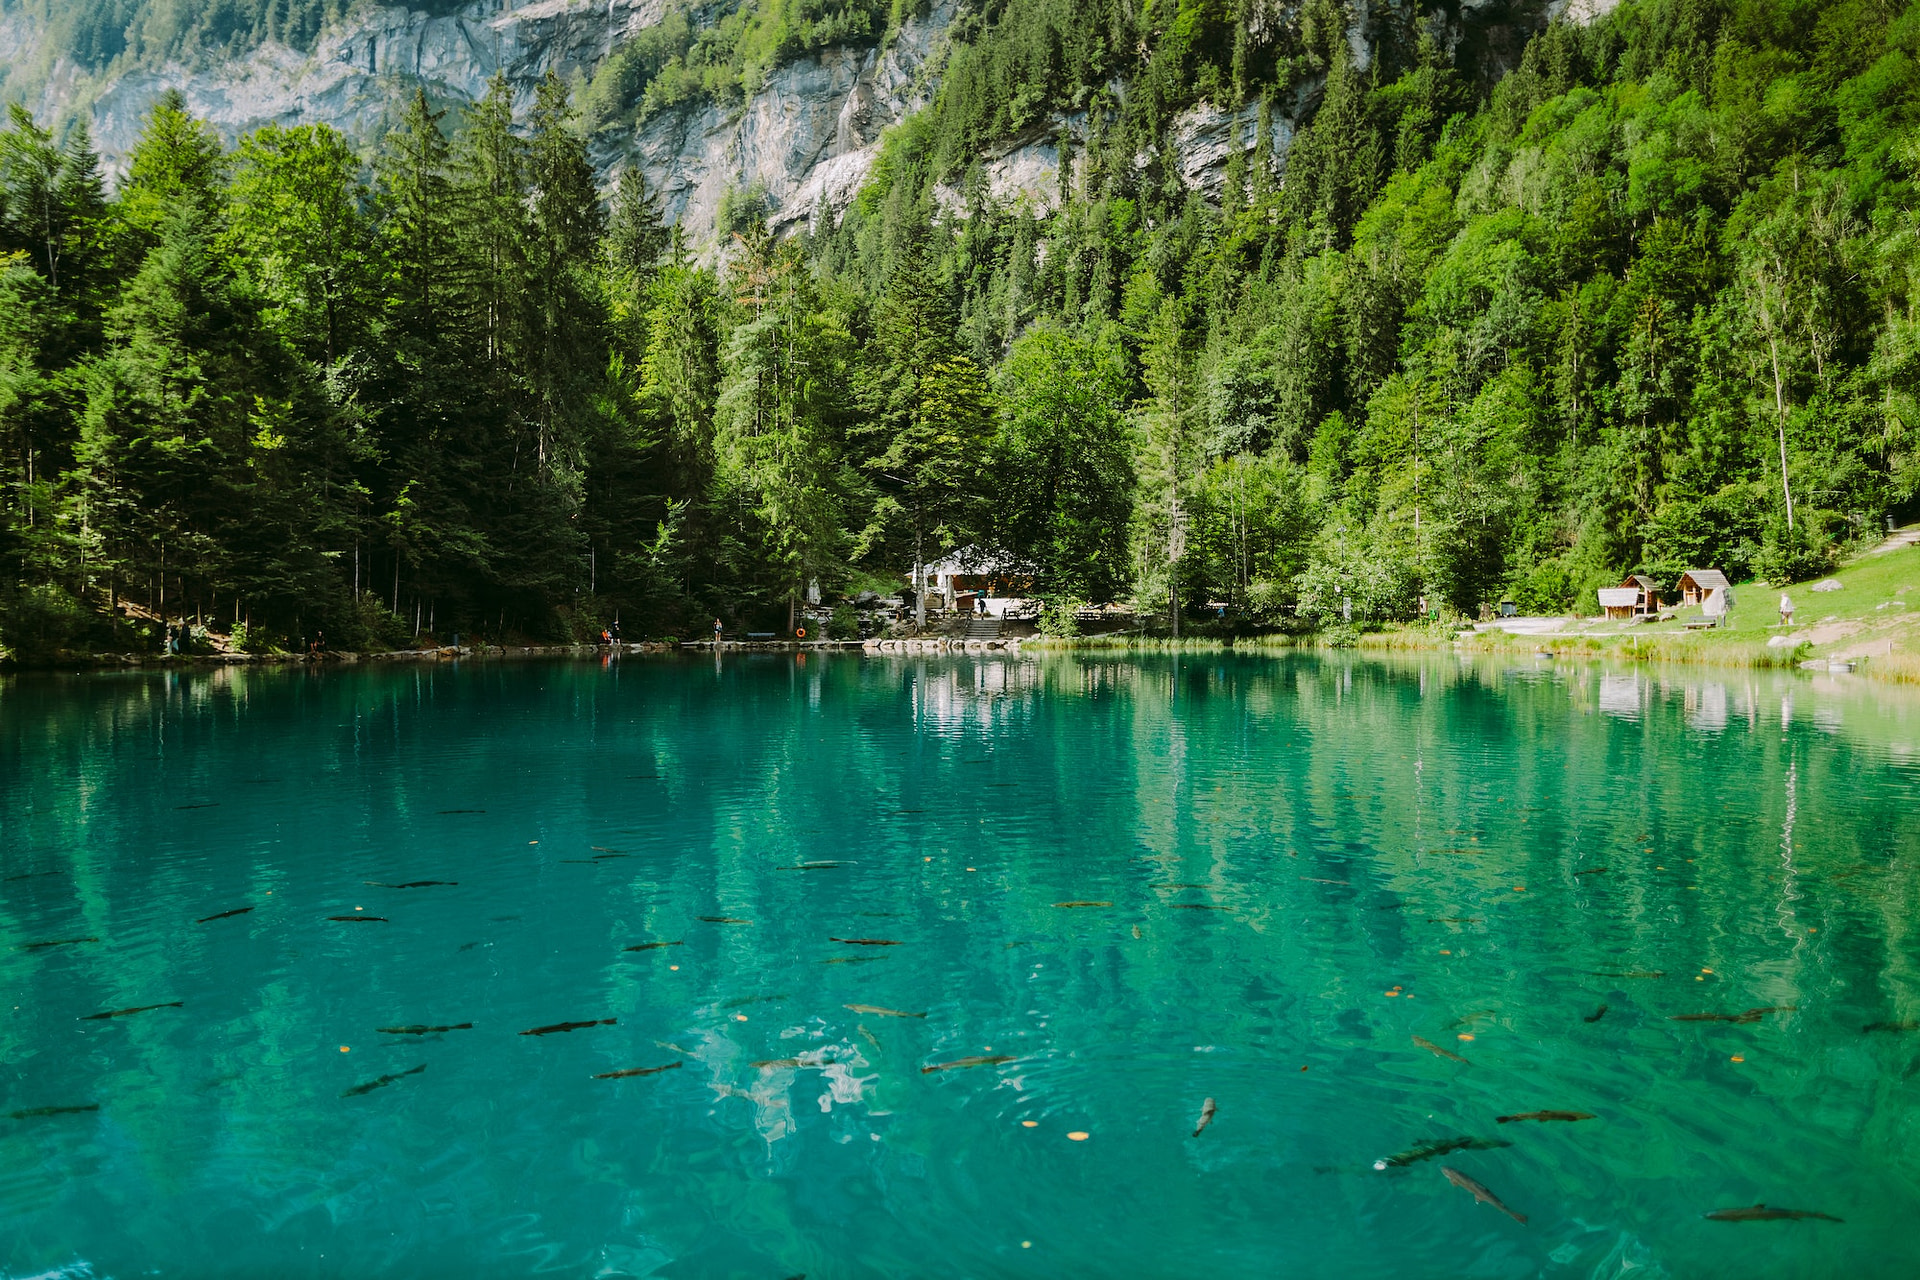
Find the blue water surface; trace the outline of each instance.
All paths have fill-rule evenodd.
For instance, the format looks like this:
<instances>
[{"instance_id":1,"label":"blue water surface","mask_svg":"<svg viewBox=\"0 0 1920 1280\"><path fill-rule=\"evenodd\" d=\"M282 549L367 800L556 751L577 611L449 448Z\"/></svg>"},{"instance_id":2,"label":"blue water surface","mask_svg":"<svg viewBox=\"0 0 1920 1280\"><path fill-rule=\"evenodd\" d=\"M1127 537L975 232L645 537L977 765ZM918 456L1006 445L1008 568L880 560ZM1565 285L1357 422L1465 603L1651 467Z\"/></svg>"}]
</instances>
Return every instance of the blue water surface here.
<instances>
[{"instance_id":1,"label":"blue water surface","mask_svg":"<svg viewBox=\"0 0 1920 1280\"><path fill-rule=\"evenodd\" d=\"M1915 1276L1920 1160L1920 698L1888 688L1770 673L1349 658L1018 656L913 660L815 654L7 678L0 698L0 1276L217 1277L1783 1276ZM1760 1202L1843 1218L1723 1223L1704 1214ZM1524 1224L1448 1182L1443 1165L1482 1184ZM1477 1140L1446 1155L1393 1162L1449 1137ZM1590 1120L1498 1120L1547 1109Z\"/></svg>"}]
</instances>

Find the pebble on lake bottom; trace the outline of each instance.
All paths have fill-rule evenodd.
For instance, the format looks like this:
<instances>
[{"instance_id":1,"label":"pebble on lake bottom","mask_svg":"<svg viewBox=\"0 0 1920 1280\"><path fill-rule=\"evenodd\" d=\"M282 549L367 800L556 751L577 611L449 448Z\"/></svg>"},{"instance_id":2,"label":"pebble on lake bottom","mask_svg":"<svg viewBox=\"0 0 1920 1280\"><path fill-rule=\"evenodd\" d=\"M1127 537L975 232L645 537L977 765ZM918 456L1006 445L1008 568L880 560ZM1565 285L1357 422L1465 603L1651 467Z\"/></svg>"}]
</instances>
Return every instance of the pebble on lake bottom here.
<instances>
[{"instance_id":1,"label":"pebble on lake bottom","mask_svg":"<svg viewBox=\"0 0 1920 1280\"><path fill-rule=\"evenodd\" d=\"M1089 1140L1090 1133L1086 1131L1071 1131L1066 1135L1068 1139L1077 1142Z\"/></svg>"}]
</instances>

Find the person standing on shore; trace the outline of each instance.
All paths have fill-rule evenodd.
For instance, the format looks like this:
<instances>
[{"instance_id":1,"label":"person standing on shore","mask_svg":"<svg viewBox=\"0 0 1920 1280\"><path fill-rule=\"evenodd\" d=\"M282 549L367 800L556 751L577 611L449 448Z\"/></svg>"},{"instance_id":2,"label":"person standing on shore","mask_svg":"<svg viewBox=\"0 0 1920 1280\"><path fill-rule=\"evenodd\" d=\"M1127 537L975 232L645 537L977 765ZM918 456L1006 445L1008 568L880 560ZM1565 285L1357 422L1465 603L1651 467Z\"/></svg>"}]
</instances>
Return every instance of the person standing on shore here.
<instances>
[{"instance_id":1,"label":"person standing on shore","mask_svg":"<svg viewBox=\"0 0 1920 1280\"><path fill-rule=\"evenodd\" d=\"M722 637L723 627L722 620L716 616L713 621L713 638L716 645L719 643Z\"/></svg>"},{"instance_id":2,"label":"person standing on shore","mask_svg":"<svg viewBox=\"0 0 1920 1280\"><path fill-rule=\"evenodd\" d=\"M1791 626L1794 609L1793 603L1788 595L1783 592L1779 602L1780 617L1782 626Z\"/></svg>"}]
</instances>

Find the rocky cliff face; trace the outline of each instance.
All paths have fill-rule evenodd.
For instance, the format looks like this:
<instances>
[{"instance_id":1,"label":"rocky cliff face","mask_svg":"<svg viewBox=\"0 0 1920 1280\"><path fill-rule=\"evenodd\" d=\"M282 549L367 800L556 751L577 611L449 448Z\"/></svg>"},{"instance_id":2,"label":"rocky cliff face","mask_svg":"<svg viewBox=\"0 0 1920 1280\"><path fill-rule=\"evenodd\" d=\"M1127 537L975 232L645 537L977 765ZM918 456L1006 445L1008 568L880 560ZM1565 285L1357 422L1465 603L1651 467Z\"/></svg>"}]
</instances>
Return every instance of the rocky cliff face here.
<instances>
[{"instance_id":1,"label":"rocky cliff face","mask_svg":"<svg viewBox=\"0 0 1920 1280\"><path fill-rule=\"evenodd\" d=\"M401 102L418 85L446 105L473 101L497 72L506 76L523 108L549 69L569 80L587 76L625 40L662 20L668 0L479 0L451 16L433 17L398 4L365 6L322 36L310 54L269 42L243 58L207 67L170 66L95 83L58 56L35 110L45 120L88 100L97 143L111 168L131 149L152 102L169 87L182 90L193 112L211 121L230 139L263 124L326 123L375 145ZM596 134L593 156L607 178L636 165L661 198L668 221L683 224L694 243L711 242L721 201L729 192L749 190L759 195L777 228L793 228L820 213L842 211L870 172L884 130L930 99L958 0L935 0L885 44L833 47L781 66L743 107L691 104L654 115L630 132ZM1059 115L982 163L987 197L1046 211L1060 200L1062 147L1084 139L1084 117ZM1230 112L1203 104L1178 116L1172 132L1181 178L1191 187L1217 193L1232 149L1255 145L1259 113L1252 105ZM1616 0L1464 0L1428 20L1434 37L1449 48L1474 29L1503 29L1518 37L1559 13L1587 20L1611 8ZM1269 145L1281 165L1298 124L1317 100L1318 84L1302 84L1275 112ZM1377 25L1411 0L1378 0L1348 31L1356 62L1369 61ZM36 34L19 14L0 15L0 58L34 55ZM940 193L945 208L963 214L967 199L951 188Z\"/></svg>"}]
</instances>

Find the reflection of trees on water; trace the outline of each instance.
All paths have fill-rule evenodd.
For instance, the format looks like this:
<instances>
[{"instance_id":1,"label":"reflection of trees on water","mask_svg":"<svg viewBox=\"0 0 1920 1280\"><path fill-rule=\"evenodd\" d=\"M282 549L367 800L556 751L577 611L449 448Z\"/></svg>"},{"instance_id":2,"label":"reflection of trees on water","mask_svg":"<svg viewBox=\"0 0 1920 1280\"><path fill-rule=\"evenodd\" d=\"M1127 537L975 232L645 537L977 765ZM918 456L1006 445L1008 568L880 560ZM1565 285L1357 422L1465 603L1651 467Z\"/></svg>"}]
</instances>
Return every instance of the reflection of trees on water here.
<instances>
[{"instance_id":1,"label":"reflection of trees on water","mask_svg":"<svg viewBox=\"0 0 1920 1280\"><path fill-rule=\"evenodd\" d=\"M801 993L852 974L876 1002L941 1011L911 1031L944 1057L998 1048L1039 1058L1031 1088L1049 1088L1050 1054L1133 1038L1146 1044L1328 1045L1381 1054L1471 1008L1544 1040L1615 987L1650 1015L1777 1003L1832 1022L1915 1016L1919 882L1896 854L1920 846L1920 702L1897 692L1781 674L1408 658L1060 655L927 660L752 656L720 662L299 672L246 670L0 681L0 782L8 874L56 868L64 875L0 897L5 939L35 938L53 920L111 939L148 917L187 921L236 904L298 895L300 919L263 912L237 923L265 940L239 952L231 934L177 928L134 947L0 953L0 976L29 1006L0 1027L0 1054L17 1061L58 1002L84 992L104 1009L165 999L244 955L260 977L214 1033L164 1012L104 1028L138 1067L100 1087L129 1106L130 1153L160 1185L246 1151L275 1150L286 1192L364 1175L351 1164L311 1169L288 1135L340 1089L316 1064L315 1032L334 1016L307 973L347 966L400 1008L432 1003L407 967L306 920L366 878L428 876L514 883L529 938L690 938L684 1017L727 994ZM831 1082L819 1071L752 1067L768 1050L717 1017L683 1033L724 1123L754 1124L771 1147L830 1112L899 1109L889 1146L938 1162L931 1130L900 1105L913 1037L881 1027L887 1054L851 1041L855 1020L815 1000L795 1050L845 1042L866 1055ZM613 961L569 1001L658 1022L664 996L651 969ZM936 972L897 958L839 969L815 934L907 936ZM510 992L543 980L538 950L513 951L504 931L475 991ZM1783 1104L1844 1118L1812 1065L1760 1080ZM614 872L567 864L591 843L631 854ZM1695 1042L1656 1020L1635 1049ZM1589 977L1606 971L1665 970L1661 983ZM847 870L776 871L809 860L845 860ZM742 916L755 927L700 926L697 915ZM1112 900L1111 911L1058 910L1065 900ZM1420 1002L1382 1001L1401 982Z\"/></svg>"}]
</instances>

